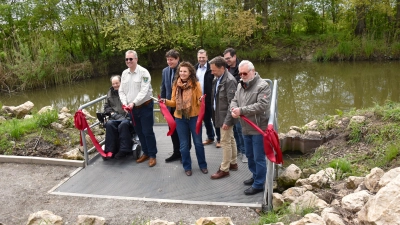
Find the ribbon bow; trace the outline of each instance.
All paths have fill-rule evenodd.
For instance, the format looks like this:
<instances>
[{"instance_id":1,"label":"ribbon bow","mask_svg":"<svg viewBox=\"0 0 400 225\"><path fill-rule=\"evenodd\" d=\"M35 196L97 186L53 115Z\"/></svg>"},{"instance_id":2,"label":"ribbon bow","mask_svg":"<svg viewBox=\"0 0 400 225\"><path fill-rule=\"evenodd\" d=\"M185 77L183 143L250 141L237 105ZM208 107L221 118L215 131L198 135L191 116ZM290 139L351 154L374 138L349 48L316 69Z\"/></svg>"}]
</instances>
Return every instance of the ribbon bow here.
<instances>
[{"instance_id":1,"label":"ribbon bow","mask_svg":"<svg viewBox=\"0 0 400 225\"><path fill-rule=\"evenodd\" d=\"M133 117L132 109L125 105L122 105L122 109L128 111L129 112L131 116L131 120L133 120L131 122L133 126L135 126L134 115Z\"/></svg>"},{"instance_id":2,"label":"ribbon bow","mask_svg":"<svg viewBox=\"0 0 400 225\"><path fill-rule=\"evenodd\" d=\"M82 131L85 129L87 129L89 136L97 151L104 157L112 157L112 152L105 153L98 142L91 130L89 125L88 124L85 116L81 109L80 111L79 109L75 114L74 117L74 124L77 129L81 131ZM80 144L82 147L82 132L80 132Z\"/></svg>"},{"instance_id":3,"label":"ribbon bow","mask_svg":"<svg viewBox=\"0 0 400 225\"><path fill-rule=\"evenodd\" d=\"M268 126L265 132L262 130L255 124L246 117L244 115L240 115L241 118L250 125L261 134L263 135L263 139L264 149L265 154L270 161L275 163L278 164L282 164L283 162L282 152L280 147L278 135L274 129L272 124L268 124ZM275 154L276 151L276 156Z\"/></svg>"}]
</instances>

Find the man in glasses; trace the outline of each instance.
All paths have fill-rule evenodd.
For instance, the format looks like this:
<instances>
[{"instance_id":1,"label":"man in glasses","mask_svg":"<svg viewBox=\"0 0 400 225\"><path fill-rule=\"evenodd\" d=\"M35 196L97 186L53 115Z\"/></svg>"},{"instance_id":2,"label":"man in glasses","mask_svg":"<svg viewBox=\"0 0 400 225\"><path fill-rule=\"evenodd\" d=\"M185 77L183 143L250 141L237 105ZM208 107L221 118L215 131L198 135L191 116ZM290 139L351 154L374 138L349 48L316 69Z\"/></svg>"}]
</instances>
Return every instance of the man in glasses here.
<instances>
[{"instance_id":1,"label":"man in glasses","mask_svg":"<svg viewBox=\"0 0 400 225\"><path fill-rule=\"evenodd\" d=\"M237 59L236 52L233 48L228 48L224 51L223 55L226 62L226 66L228 70L236 79L239 84L240 78L238 68L240 61L241 60ZM242 128L240 123L239 122L234 125L233 129L237 147L238 153L238 155L241 159L243 163L247 163L247 158L245 152L244 141L242 135Z\"/></svg>"},{"instance_id":2,"label":"man in glasses","mask_svg":"<svg viewBox=\"0 0 400 225\"><path fill-rule=\"evenodd\" d=\"M214 143L215 134L216 132L217 140L216 147L219 148L220 146L220 131L217 127L214 134L214 130L211 118L212 118L212 84L214 77L211 71L210 66L208 59L207 53L204 49L200 49L197 54L198 63L195 66L196 71L196 75L200 83L202 90L202 95L206 94L205 103L205 112L203 120L206 129L207 139L203 143L203 145L208 145Z\"/></svg>"},{"instance_id":3,"label":"man in glasses","mask_svg":"<svg viewBox=\"0 0 400 225\"><path fill-rule=\"evenodd\" d=\"M221 144L223 153L222 162L217 172L211 176L211 179L218 179L229 176L229 170L238 170L237 159L237 150L233 132L233 126L238 120L233 119L230 110L230 103L234 96L237 88L237 84L236 80L228 71L225 67L225 61L223 57L219 56L210 61L211 71L215 78L213 82L212 94L213 98L212 105L214 110L214 114L213 116L215 127L220 128L221 140Z\"/></svg>"},{"instance_id":4,"label":"man in glasses","mask_svg":"<svg viewBox=\"0 0 400 225\"><path fill-rule=\"evenodd\" d=\"M154 104L151 97L152 95L151 77L148 70L138 64L138 57L136 51L128 50L125 55L125 59L128 69L124 70L121 77L121 84L119 90L119 94L122 104L128 107L131 111L133 115L132 119L142 147L143 154L140 158L136 160L139 163L149 160L148 166L152 167L156 165L156 157L157 151L155 135L153 130L154 120L153 112ZM116 155L120 154L122 158L127 155L127 152L120 151Z\"/></svg>"},{"instance_id":5,"label":"man in glasses","mask_svg":"<svg viewBox=\"0 0 400 225\"><path fill-rule=\"evenodd\" d=\"M180 58L179 52L171 48L165 55L168 66L162 70L162 77L161 92L160 97L164 99L171 99L172 93L172 85L175 78L176 71L178 67ZM173 154L164 161L168 162L172 162L177 160L181 160L180 143L178 135L176 129L172 135L171 134L171 138L173 145ZM175 108L168 107L169 110L172 116L174 116Z\"/></svg>"},{"instance_id":6,"label":"man in glasses","mask_svg":"<svg viewBox=\"0 0 400 225\"><path fill-rule=\"evenodd\" d=\"M239 73L241 80L231 104L232 118L238 118L242 115L247 117L251 121L262 130L266 130L268 124L270 105L270 99L271 91L268 83L261 78L255 70L254 66L249 60L243 60L239 65ZM244 185L249 185L250 187L243 192L247 195L253 195L263 191L266 177L266 159L263 147L263 136L244 120L240 119L243 135L244 143L248 160L248 169L252 172L252 176L250 179L243 181Z\"/></svg>"}]
</instances>

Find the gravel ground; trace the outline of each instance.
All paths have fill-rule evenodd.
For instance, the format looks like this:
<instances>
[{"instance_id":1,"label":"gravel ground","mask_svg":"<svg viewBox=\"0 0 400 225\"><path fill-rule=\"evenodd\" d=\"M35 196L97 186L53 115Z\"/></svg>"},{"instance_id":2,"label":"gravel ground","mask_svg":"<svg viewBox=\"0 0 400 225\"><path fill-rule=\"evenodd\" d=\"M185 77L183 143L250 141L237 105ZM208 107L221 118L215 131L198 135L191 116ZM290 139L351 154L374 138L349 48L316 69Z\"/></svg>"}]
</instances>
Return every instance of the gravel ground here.
<instances>
[{"instance_id":1,"label":"gravel ground","mask_svg":"<svg viewBox=\"0 0 400 225\"><path fill-rule=\"evenodd\" d=\"M160 219L175 222L182 225L187 224L194 224L196 220L202 217L230 217L235 225L245 225L256 224L259 220L259 216L253 209L242 207L212 206L160 203L129 200L106 199L52 195L47 192L57 185L65 178L69 176L76 168L72 167L31 164L5 163L0 163L0 224L9 225L26 224L30 214L42 210L48 210L63 218L64 224L74 224L77 220L78 215L94 215L104 217L108 225L134 225L145 224L145 221Z\"/></svg>"}]
</instances>

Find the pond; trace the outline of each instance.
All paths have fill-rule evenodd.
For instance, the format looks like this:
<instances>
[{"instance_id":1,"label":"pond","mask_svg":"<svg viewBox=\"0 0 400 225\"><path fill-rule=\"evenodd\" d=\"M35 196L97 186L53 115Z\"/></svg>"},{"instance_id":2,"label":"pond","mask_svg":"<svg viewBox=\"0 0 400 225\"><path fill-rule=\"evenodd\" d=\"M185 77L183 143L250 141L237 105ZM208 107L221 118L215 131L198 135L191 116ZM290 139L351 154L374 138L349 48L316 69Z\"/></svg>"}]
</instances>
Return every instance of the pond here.
<instances>
[{"instance_id":1,"label":"pond","mask_svg":"<svg viewBox=\"0 0 400 225\"><path fill-rule=\"evenodd\" d=\"M387 100L399 102L400 94L399 88L400 84L399 74L400 68L400 62L344 62L328 63L302 62L281 62L255 63L256 70L264 78L278 81L278 114L279 132L287 132L292 125L301 126L315 119L320 119L328 115L334 115L341 111L345 112L354 109L371 107L375 104L382 104ZM59 110L64 106L70 109L73 114L79 106L106 94L110 85L110 76L81 81L66 85L9 95L3 93L0 97L0 101L4 105L15 106L31 100L35 105L34 111L46 106L51 105ZM161 70L154 70L149 72L152 76L153 96L157 96L160 92L161 76ZM102 105L96 105L88 109L92 113L102 110ZM157 120L161 120L159 115Z\"/></svg>"}]
</instances>

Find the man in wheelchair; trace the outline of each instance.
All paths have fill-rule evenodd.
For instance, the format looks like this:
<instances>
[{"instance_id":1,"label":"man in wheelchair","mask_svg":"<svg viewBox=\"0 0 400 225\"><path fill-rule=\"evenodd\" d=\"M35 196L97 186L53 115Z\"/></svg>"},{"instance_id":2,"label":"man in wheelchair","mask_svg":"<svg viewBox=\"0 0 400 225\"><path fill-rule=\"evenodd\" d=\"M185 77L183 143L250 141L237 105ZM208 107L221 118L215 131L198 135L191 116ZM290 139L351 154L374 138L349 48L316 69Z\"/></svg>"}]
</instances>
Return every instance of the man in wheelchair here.
<instances>
[{"instance_id":1,"label":"man in wheelchair","mask_svg":"<svg viewBox=\"0 0 400 225\"><path fill-rule=\"evenodd\" d=\"M122 108L122 104L119 97L118 90L120 86L121 78L118 74L111 77L112 88L111 86L107 94L106 102L104 105L104 113L98 113L97 116L99 120L103 125L106 130L105 145L104 151L107 153L112 151L112 158L120 159L124 158L129 155L132 155L132 150L136 150L139 144L138 139L133 127L129 113L126 113ZM104 160L109 159L103 157Z\"/></svg>"}]
</instances>

